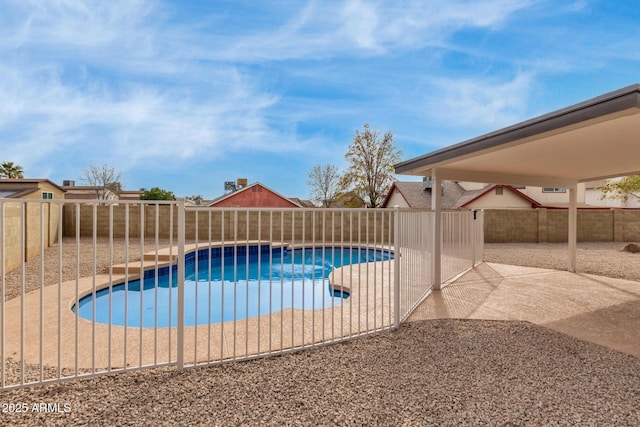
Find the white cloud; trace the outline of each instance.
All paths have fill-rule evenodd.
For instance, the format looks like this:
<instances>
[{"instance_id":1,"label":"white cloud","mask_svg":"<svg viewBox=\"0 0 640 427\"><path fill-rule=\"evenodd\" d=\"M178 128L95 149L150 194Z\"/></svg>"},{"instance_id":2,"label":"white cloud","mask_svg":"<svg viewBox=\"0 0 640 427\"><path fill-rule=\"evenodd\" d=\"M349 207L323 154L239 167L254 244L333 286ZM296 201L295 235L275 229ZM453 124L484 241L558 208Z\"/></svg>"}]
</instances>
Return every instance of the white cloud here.
<instances>
[{"instance_id":1,"label":"white cloud","mask_svg":"<svg viewBox=\"0 0 640 427\"><path fill-rule=\"evenodd\" d=\"M537 0L496 0L474 1L463 0L451 1L444 0L434 1L411 0L395 1L367 0L309 2L298 13L277 28L250 30L249 35L236 39L229 45L213 52L199 52L203 57L222 58L244 61L277 60L311 58L341 57L355 53L363 55L375 55L399 48L417 49L427 46L440 46L454 33L462 28L498 28L513 14L534 5ZM217 39L220 44L225 39Z\"/></svg>"},{"instance_id":2,"label":"white cloud","mask_svg":"<svg viewBox=\"0 0 640 427\"><path fill-rule=\"evenodd\" d=\"M58 51L76 47L94 49L115 44L134 44L139 45L146 37L134 37L142 34L138 29L148 32L153 10L153 4L146 0L115 0L107 2L96 0L49 0L45 2L34 0L13 1L13 7L7 8L3 23L8 27L7 40L13 40L6 45L25 47L32 46L54 46Z\"/></svg>"},{"instance_id":3,"label":"white cloud","mask_svg":"<svg viewBox=\"0 0 640 427\"><path fill-rule=\"evenodd\" d=\"M380 22L378 11L372 3L366 2L359 0L353 0L347 2L340 12L340 19L344 22L340 31L344 33L347 39L353 40L358 47L366 49L376 49L378 46L377 33Z\"/></svg>"},{"instance_id":4,"label":"white cloud","mask_svg":"<svg viewBox=\"0 0 640 427\"><path fill-rule=\"evenodd\" d=\"M262 91L252 77L238 72L232 64L201 64L183 55L191 49L177 35L186 33L186 27L165 22L167 31L160 35L157 30L159 12L145 0L109 2L60 0L47 2L14 2L0 22L8 36L0 38L0 52L6 60L0 65L0 147L2 155L27 167L46 162L53 153L64 152L84 163L107 157L116 159L123 169L151 159L182 161L195 158L219 158L230 152L245 150L269 152L282 151L296 135L283 135L274 130L266 113L279 101L278 97ZM84 161L81 156L95 156ZM167 39L167 35L176 35L172 40Z\"/></svg>"},{"instance_id":5,"label":"white cloud","mask_svg":"<svg viewBox=\"0 0 640 427\"><path fill-rule=\"evenodd\" d=\"M511 81L493 81L467 78L451 79L442 78L431 81L430 99L427 103L426 114L431 117L439 119L453 126L482 128L493 129L515 123L523 118L533 82L533 75L525 73L519 73Z\"/></svg>"},{"instance_id":6,"label":"white cloud","mask_svg":"<svg viewBox=\"0 0 640 427\"><path fill-rule=\"evenodd\" d=\"M4 155L28 168L30 162L45 163L50 155L64 150L75 155L113 156L127 169L151 160L188 161L192 159L219 158L233 152L298 152L323 142L322 126L329 128L342 119L377 114L385 119L390 98L410 115L426 105L427 114L449 124L496 127L521 119L536 70L513 76L513 67L492 78L452 78L444 66L430 69L438 52L420 50L432 46L458 49L451 40L462 29L502 29L513 16L538 4L537 0L431 1L413 0L383 1L379 0L309 1L299 6L283 8L282 3L240 6L265 12L246 16L225 14L218 2L207 4L209 16L180 17L182 3L167 4L141 0L61 0L39 1L13 0L0 15L0 76L0 147ZM365 66L354 66L361 56L408 55L414 52L430 56L403 74L391 68L395 82L381 70L369 73ZM317 87L318 96L299 93L277 80L295 68L291 64L304 70L306 76L297 76L297 85L320 82L334 92L335 100L326 101ZM309 67L307 60L337 59L335 67ZM301 138L296 127L302 122L316 131ZM413 85L423 78L430 82L421 94ZM473 61L484 54L468 53L464 54ZM334 127L325 141L337 139ZM284 71L278 62L292 59ZM553 67L570 67L558 59ZM341 97L340 91L351 91Z\"/></svg>"},{"instance_id":7,"label":"white cloud","mask_svg":"<svg viewBox=\"0 0 640 427\"><path fill-rule=\"evenodd\" d=\"M344 20L343 27L357 41L364 39L367 43L358 43L359 47L367 48L422 47L430 45L437 45L461 28L497 28L513 13L531 6L533 2L529 0L475 1L430 1L410 0L395 2L367 2L365 6L361 0L348 0L342 10L350 12L342 15Z\"/></svg>"},{"instance_id":8,"label":"white cloud","mask_svg":"<svg viewBox=\"0 0 640 427\"><path fill-rule=\"evenodd\" d=\"M273 135L263 115L278 99L268 95L257 93L232 69L219 73L219 84L211 84L205 92L192 96L182 88L163 88L142 83L129 83L123 91L97 84L92 87L81 87L62 80L54 69L45 68L31 72L20 72L4 68L1 73L6 77L0 84L0 99L5 100L0 105L0 146L4 155L28 165L47 159L52 152L63 151L77 155L108 156L117 159L125 168L145 159L154 158L181 160L197 157L218 158L226 153L246 149L270 151L283 149L279 144L269 144Z\"/></svg>"}]
</instances>

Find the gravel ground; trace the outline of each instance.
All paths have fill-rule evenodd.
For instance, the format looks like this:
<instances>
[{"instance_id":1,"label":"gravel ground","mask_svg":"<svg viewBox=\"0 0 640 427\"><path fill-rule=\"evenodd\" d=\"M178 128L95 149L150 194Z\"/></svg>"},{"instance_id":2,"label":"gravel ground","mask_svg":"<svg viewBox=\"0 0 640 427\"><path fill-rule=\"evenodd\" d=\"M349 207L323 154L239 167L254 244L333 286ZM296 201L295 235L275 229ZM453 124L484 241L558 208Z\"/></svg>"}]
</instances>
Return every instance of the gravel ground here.
<instances>
[{"instance_id":1,"label":"gravel ground","mask_svg":"<svg viewBox=\"0 0 640 427\"><path fill-rule=\"evenodd\" d=\"M640 281L640 253L620 252L626 243L620 242L582 242L577 245L576 269L578 272L625 279L630 280ZM553 243L521 243L499 244L485 244L484 260L488 262L563 270L567 270L567 261L568 245Z\"/></svg>"},{"instance_id":2,"label":"gravel ground","mask_svg":"<svg viewBox=\"0 0 640 427\"><path fill-rule=\"evenodd\" d=\"M439 320L404 324L400 330L302 352L259 360L177 372L171 369L155 369L1 393L1 402L26 403L28 408L40 403L58 403L61 409L68 408L69 413L2 413L0 420L2 424L115 425L466 425L597 425L636 426L640 424L640 359L523 322Z\"/></svg>"},{"instance_id":3,"label":"gravel ground","mask_svg":"<svg viewBox=\"0 0 640 427\"><path fill-rule=\"evenodd\" d=\"M57 244L45 250L44 259L44 285L57 284L61 275L63 281L75 280L77 271L79 277L91 276L94 271L94 251L96 266L95 271L99 274L108 273L109 266L124 263L126 259L124 240L114 239L113 252L110 249L109 239L100 238L96 240L95 249L92 239L85 238L79 239L77 243L75 238L63 239L61 251L63 262L60 269L59 257L60 249ZM40 255L25 263L25 291L29 292L40 287L41 270L42 261ZM5 297L7 301L20 295L21 291L22 269L19 267L6 274L6 282ZM128 257L130 261L140 261L142 253L153 251L155 247L155 240L145 240L143 249L139 239L130 239L128 246ZM162 240L158 242L159 248L169 247L169 240Z\"/></svg>"},{"instance_id":4,"label":"gravel ground","mask_svg":"<svg viewBox=\"0 0 640 427\"><path fill-rule=\"evenodd\" d=\"M0 425L395 425L595 425L640 426L640 359L589 343L525 322L449 320L431 320L403 324L399 330L283 356L176 372L173 368L154 369L1 392ZM640 254L618 253L622 244L579 244L578 270L640 280L638 269ZM565 269L566 245L486 245L486 261ZM39 278L40 260L27 266L29 287L33 276ZM81 256L81 271L92 271L92 257ZM64 413L37 412L42 402ZM75 260L71 266L63 266L63 272L74 277ZM7 281L8 291L16 286L12 279ZM26 407L27 413L6 412ZM98 268L106 268L104 262L102 253Z\"/></svg>"}]
</instances>

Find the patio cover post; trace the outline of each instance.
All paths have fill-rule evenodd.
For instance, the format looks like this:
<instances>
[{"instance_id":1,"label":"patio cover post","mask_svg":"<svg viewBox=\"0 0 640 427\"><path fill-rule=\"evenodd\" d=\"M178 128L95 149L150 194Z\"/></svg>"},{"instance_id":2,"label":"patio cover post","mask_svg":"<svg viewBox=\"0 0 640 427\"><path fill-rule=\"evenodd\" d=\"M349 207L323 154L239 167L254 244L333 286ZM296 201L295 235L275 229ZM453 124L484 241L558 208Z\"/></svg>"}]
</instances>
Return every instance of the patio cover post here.
<instances>
[{"instance_id":1,"label":"patio cover post","mask_svg":"<svg viewBox=\"0 0 640 427\"><path fill-rule=\"evenodd\" d=\"M433 216L432 236L433 240L432 263L432 288L435 290L441 290L441 255L442 233L441 198L442 200L441 187L442 179L438 177L436 169L433 169L431 173L432 179L431 197Z\"/></svg>"},{"instance_id":2,"label":"patio cover post","mask_svg":"<svg viewBox=\"0 0 640 427\"><path fill-rule=\"evenodd\" d=\"M577 184L569 188L569 196L568 225L568 271L572 273L576 271L576 257L577 235Z\"/></svg>"}]
</instances>

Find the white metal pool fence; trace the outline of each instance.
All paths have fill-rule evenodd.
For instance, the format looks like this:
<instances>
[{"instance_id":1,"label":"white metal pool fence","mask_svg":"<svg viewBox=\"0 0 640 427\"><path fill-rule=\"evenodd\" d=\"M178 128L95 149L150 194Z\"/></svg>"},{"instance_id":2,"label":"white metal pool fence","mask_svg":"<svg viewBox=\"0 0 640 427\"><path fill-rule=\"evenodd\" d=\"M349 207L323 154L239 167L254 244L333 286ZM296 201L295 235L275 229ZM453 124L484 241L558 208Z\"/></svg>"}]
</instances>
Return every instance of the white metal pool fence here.
<instances>
[{"instance_id":1,"label":"white metal pool fence","mask_svg":"<svg viewBox=\"0 0 640 427\"><path fill-rule=\"evenodd\" d=\"M17 200L0 198L0 377L0 390L130 370L171 365L178 369L247 359L309 348L397 327L433 289L434 212L394 209L277 209L185 207L184 201ZM482 259L482 212L442 212L441 268L443 281L471 268ZM76 307L79 300L88 301L89 317ZM97 296L108 304L98 320ZM365 253L369 262L356 263L352 256ZM258 290L257 299L248 297L250 287ZM304 257L321 261L300 262Z\"/></svg>"}]
</instances>

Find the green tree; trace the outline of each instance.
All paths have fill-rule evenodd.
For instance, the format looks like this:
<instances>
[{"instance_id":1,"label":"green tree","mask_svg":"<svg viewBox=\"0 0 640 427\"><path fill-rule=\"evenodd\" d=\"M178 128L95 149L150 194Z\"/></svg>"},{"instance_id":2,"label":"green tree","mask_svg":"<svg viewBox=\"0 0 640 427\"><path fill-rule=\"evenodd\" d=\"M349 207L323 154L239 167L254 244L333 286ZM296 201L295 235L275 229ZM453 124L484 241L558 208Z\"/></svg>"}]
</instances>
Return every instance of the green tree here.
<instances>
[{"instance_id":1,"label":"green tree","mask_svg":"<svg viewBox=\"0 0 640 427\"><path fill-rule=\"evenodd\" d=\"M140 198L142 200L177 200L173 192L159 188L160 187L154 187L149 190L144 191Z\"/></svg>"},{"instance_id":2,"label":"green tree","mask_svg":"<svg viewBox=\"0 0 640 427\"><path fill-rule=\"evenodd\" d=\"M338 193L340 181L340 177L338 169L335 165L327 164L322 166L318 165L313 166L309 174L307 183L310 188L310 197L314 203L319 204L323 207L329 207L336 199Z\"/></svg>"},{"instance_id":3,"label":"green tree","mask_svg":"<svg viewBox=\"0 0 640 427\"><path fill-rule=\"evenodd\" d=\"M388 131L381 137L378 131L370 129L369 124L365 123L363 131L356 130L352 143L348 148L345 158L349 164L347 171L341 180L342 192L346 193L350 191L360 198L367 207L376 208L382 203L395 177L394 166L401 160L401 151L395 145L392 132Z\"/></svg>"},{"instance_id":4,"label":"green tree","mask_svg":"<svg viewBox=\"0 0 640 427\"><path fill-rule=\"evenodd\" d=\"M602 192L601 198L617 199L626 203L630 198L634 198L640 201L640 175L632 175L624 177L620 180L607 180L604 186L599 188Z\"/></svg>"},{"instance_id":5,"label":"green tree","mask_svg":"<svg viewBox=\"0 0 640 427\"><path fill-rule=\"evenodd\" d=\"M10 179L20 179L24 178L23 169L22 167L12 162L6 161L0 164L0 174L5 175Z\"/></svg>"}]
</instances>

